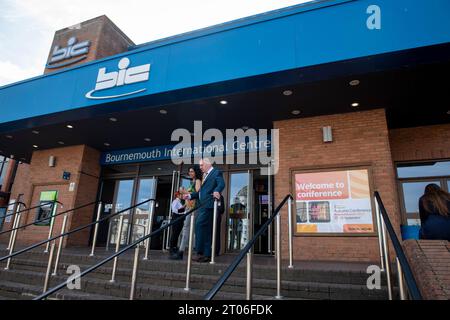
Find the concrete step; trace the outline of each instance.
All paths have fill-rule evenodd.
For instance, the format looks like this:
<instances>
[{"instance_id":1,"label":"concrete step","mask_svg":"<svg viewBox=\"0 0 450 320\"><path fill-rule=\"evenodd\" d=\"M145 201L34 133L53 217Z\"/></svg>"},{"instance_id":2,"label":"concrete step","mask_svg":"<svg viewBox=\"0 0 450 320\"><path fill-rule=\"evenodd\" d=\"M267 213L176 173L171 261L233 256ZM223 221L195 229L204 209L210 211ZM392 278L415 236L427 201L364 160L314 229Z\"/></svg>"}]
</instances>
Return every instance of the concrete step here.
<instances>
[{"instance_id":1,"label":"concrete step","mask_svg":"<svg viewBox=\"0 0 450 320\"><path fill-rule=\"evenodd\" d=\"M382 286L381 290L368 290L365 285L359 285L328 283L322 283L307 281L292 281L283 279L282 284L283 295L290 298L313 299L386 299L386 288ZM30 282L40 284L44 281L44 274L46 270L46 263L43 261L22 260L16 259L12 269L8 271L0 271L0 280L7 280L13 278L17 281ZM185 273L179 272L171 272L140 270L138 276L138 283L150 284L164 287L185 288ZM191 289L209 290L214 285L220 276L200 275L193 274L191 277ZM253 293L261 295L275 295L276 281L269 279L261 279L255 278L253 281ZM245 292L246 279L233 274L227 281L220 291L225 292L230 292L241 293ZM112 269L109 265L99 268L84 278L89 279L94 279L108 282L111 278ZM118 268L116 274L116 280L126 283L130 282L132 268ZM59 275L65 275L68 265L61 263L59 270ZM27 272L33 272L39 276L29 278ZM81 270L85 270L90 265L80 265ZM22 271L25 273L18 273Z\"/></svg>"},{"instance_id":2,"label":"concrete step","mask_svg":"<svg viewBox=\"0 0 450 320\"><path fill-rule=\"evenodd\" d=\"M346 264L338 263L339 268L333 267L333 263L318 263L296 262L294 269L288 269L284 262L282 272L284 280L348 284L365 285L368 275L365 270L369 264L358 264L350 263ZM148 261L140 261L140 270L175 272L186 273L186 260L180 261L175 261L167 259L167 255L156 252L152 252ZM193 262L191 270L193 274L218 276L222 274L226 269L234 256L222 257L221 255L215 265ZM107 256L106 252L99 253L94 257L90 257L85 253L76 253L63 251L60 262L68 264L83 265L92 265L99 262ZM258 264L258 259L255 259L255 263L253 269L254 278L269 279L276 280L276 273L275 260L271 257L269 258L265 257L264 264ZM16 258L13 258L13 264L16 259L21 259L47 261L49 256L40 250L22 254ZM125 254L119 258L118 264L119 268L132 268L133 258L132 254ZM245 261L244 260L232 274L245 277L246 273Z\"/></svg>"}]
</instances>

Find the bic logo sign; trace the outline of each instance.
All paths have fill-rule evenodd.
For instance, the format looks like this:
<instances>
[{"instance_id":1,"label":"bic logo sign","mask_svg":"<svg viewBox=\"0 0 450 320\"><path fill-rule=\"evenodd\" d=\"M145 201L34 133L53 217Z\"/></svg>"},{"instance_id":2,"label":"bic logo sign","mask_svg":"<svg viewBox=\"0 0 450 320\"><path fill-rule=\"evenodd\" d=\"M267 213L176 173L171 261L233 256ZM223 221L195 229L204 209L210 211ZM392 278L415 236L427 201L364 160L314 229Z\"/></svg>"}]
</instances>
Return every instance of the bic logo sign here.
<instances>
[{"instance_id":1,"label":"bic logo sign","mask_svg":"<svg viewBox=\"0 0 450 320\"><path fill-rule=\"evenodd\" d=\"M114 95L93 96L94 93L98 91L103 90L120 87L135 83L143 82L149 79L150 64L140 65L141 66L130 67L130 60L127 58L122 58L118 64L119 71L114 71L106 72L106 68L99 68L95 89L86 93L85 97L89 99L105 99L116 98L136 94L145 91L145 88L120 94Z\"/></svg>"},{"instance_id":2,"label":"bic logo sign","mask_svg":"<svg viewBox=\"0 0 450 320\"><path fill-rule=\"evenodd\" d=\"M71 37L67 43L67 47L59 48L59 46L55 46L52 53L49 63L46 66L46 68L57 68L73 64L82 60L86 58L89 51L90 41L85 41L78 43L76 37ZM58 63L59 62L68 59L72 59L66 62ZM72 58L77 58L73 60Z\"/></svg>"}]
</instances>

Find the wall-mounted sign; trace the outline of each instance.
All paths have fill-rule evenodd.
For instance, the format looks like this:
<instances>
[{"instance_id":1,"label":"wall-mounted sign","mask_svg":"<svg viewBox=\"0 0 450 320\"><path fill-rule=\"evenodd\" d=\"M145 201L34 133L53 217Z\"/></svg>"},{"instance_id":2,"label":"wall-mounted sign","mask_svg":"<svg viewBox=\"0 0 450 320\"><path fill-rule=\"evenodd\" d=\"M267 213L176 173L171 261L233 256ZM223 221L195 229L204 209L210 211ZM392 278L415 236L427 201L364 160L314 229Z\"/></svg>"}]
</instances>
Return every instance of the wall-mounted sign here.
<instances>
[{"instance_id":1,"label":"wall-mounted sign","mask_svg":"<svg viewBox=\"0 0 450 320\"><path fill-rule=\"evenodd\" d=\"M205 154L209 154L213 155L215 149L225 155L256 152L267 150L267 151L271 150L271 140L259 140L255 137L245 143L240 143L237 141L227 141L222 145L209 146L209 142L204 142L202 146L197 147L193 146L167 145L142 148L120 150L102 153L101 158L101 165L106 165L143 162L172 159L172 155L176 155L183 159L191 159Z\"/></svg>"},{"instance_id":2,"label":"wall-mounted sign","mask_svg":"<svg viewBox=\"0 0 450 320\"><path fill-rule=\"evenodd\" d=\"M149 79L150 64L146 64L133 67L129 67L131 63L130 59L125 57L120 60L118 64L118 71L113 71L107 72L105 67L99 69L96 82L94 89L86 93L85 97L89 99L105 99L116 98L136 94L147 90L143 88L136 90L128 91L118 94L108 94L100 96L93 96L98 91L129 85L135 83L144 82Z\"/></svg>"},{"instance_id":3,"label":"wall-mounted sign","mask_svg":"<svg viewBox=\"0 0 450 320\"><path fill-rule=\"evenodd\" d=\"M77 42L76 37L71 37L68 41L66 47L59 47L58 45L54 47L49 61L45 68L51 69L54 68L58 68L76 63L86 58L90 48L90 41Z\"/></svg>"},{"instance_id":4,"label":"wall-mounted sign","mask_svg":"<svg viewBox=\"0 0 450 320\"><path fill-rule=\"evenodd\" d=\"M65 180L70 180L71 174L72 173L64 171L63 174L62 178Z\"/></svg>"},{"instance_id":5,"label":"wall-mounted sign","mask_svg":"<svg viewBox=\"0 0 450 320\"><path fill-rule=\"evenodd\" d=\"M353 169L349 170L321 172L294 173L296 213L295 226L297 234L303 234L307 233L318 234L324 233L329 234L343 233L348 234L366 234L374 232L369 175L367 169Z\"/></svg>"}]
</instances>

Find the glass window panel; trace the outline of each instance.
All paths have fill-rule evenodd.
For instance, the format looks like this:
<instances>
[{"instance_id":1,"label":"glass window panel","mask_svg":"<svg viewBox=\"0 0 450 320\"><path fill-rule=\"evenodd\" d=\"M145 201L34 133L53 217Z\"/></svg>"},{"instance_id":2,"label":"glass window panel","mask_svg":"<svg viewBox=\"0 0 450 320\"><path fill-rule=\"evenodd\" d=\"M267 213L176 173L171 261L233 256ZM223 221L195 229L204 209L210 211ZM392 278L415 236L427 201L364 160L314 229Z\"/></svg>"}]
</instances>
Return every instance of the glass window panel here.
<instances>
[{"instance_id":1,"label":"glass window panel","mask_svg":"<svg viewBox=\"0 0 450 320\"><path fill-rule=\"evenodd\" d=\"M424 190L426 186L430 183L434 183L440 185L440 181L427 181L423 182L408 182L402 183L403 191L403 195L405 207L407 213L419 213L418 202L420 197L424 194Z\"/></svg>"},{"instance_id":2,"label":"glass window panel","mask_svg":"<svg viewBox=\"0 0 450 320\"><path fill-rule=\"evenodd\" d=\"M228 228L228 250L231 251L241 250L247 243L248 239L248 219L247 215L248 185L249 173L245 172L240 173L231 173L230 176L229 195L228 206L229 217Z\"/></svg>"},{"instance_id":3,"label":"glass window panel","mask_svg":"<svg viewBox=\"0 0 450 320\"><path fill-rule=\"evenodd\" d=\"M146 203L141 205L136 208L134 219L134 223L132 239L133 242L144 236L146 233L146 229L148 221L148 216L150 208L151 202ZM152 178L143 178L145 179L140 179L136 202L139 203L151 199L155 198L156 180Z\"/></svg>"},{"instance_id":4,"label":"glass window panel","mask_svg":"<svg viewBox=\"0 0 450 320\"><path fill-rule=\"evenodd\" d=\"M115 213L130 207L132 202L133 189L134 185L134 180L120 180L116 183L118 183L116 200ZM122 231L120 239L120 244L126 244L129 225L130 212L129 210L122 213L124 216L123 220ZM111 221L112 226L111 230L110 243L115 244L116 243L117 235L119 228L119 216L116 216L112 222Z\"/></svg>"},{"instance_id":5,"label":"glass window panel","mask_svg":"<svg viewBox=\"0 0 450 320\"><path fill-rule=\"evenodd\" d=\"M446 176L450 176L450 161L443 161L441 162L430 162L418 164L398 164L397 169L398 177L401 178L427 177Z\"/></svg>"}]
</instances>

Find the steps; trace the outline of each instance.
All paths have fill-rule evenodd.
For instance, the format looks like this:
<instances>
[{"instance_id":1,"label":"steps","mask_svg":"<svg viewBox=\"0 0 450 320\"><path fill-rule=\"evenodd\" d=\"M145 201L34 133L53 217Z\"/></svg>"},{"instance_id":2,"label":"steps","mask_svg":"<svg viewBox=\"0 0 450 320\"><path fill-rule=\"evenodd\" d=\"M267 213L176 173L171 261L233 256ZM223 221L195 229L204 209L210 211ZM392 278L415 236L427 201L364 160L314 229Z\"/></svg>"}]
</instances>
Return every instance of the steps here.
<instances>
[{"instance_id":1,"label":"steps","mask_svg":"<svg viewBox=\"0 0 450 320\"><path fill-rule=\"evenodd\" d=\"M366 286L367 275L366 271L367 265L352 263L296 262L294 269L282 268L282 296L287 299L387 299L387 292L385 286L379 290L368 290ZM168 260L166 254L153 250L148 261L140 260L135 299L181 299L186 300L201 299L215 283L235 256L225 255L218 257L215 265L192 262L191 291L185 291L186 271L186 260L180 261ZM62 289L50 297L52 299L108 300L113 299L129 299L133 252L129 252L119 258L115 282L111 284L112 260L81 279L81 290ZM0 263L0 299L31 299L42 292L49 254L44 254L42 248L25 253L13 258L10 270L4 270L5 262ZM272 299L276 292L276 270L274 257L269 256L255 256L253 271L253 299ZM51 276L50 288L68 279L67 266L78 265L82 271L108 256L104 249L99 249L95 257L90 257L88 248L69 248L63 250L61 257L57 276ZM245 300L246 268L244 260L214 298L216 299ZM0 250L1 257L7 255L6 250Z\"/></svg>"}]
</instances>

